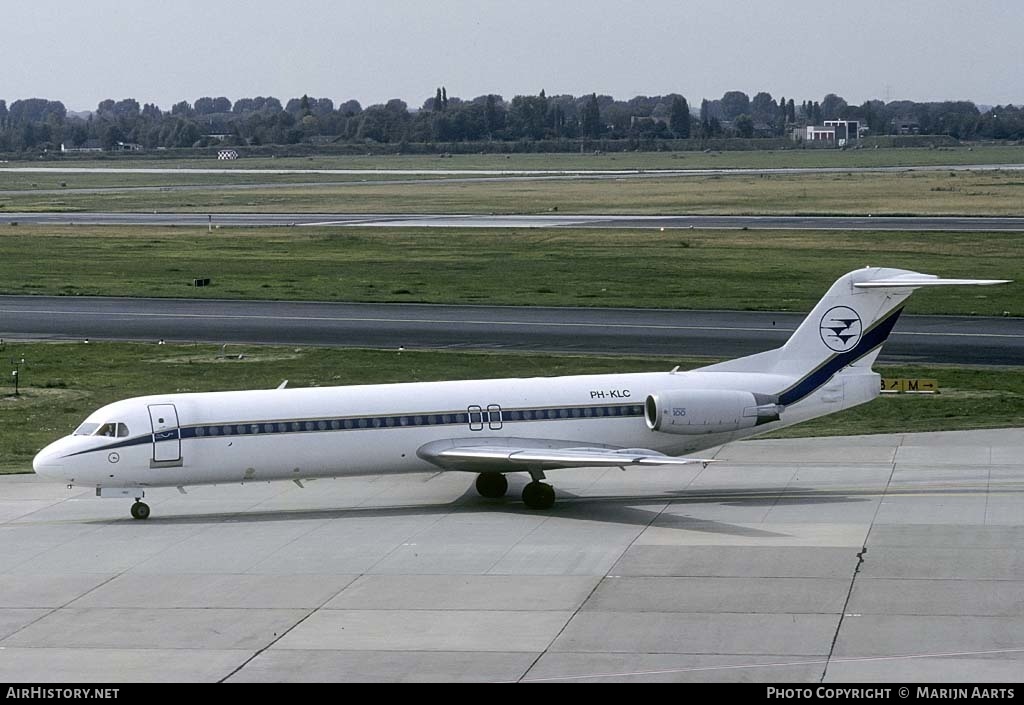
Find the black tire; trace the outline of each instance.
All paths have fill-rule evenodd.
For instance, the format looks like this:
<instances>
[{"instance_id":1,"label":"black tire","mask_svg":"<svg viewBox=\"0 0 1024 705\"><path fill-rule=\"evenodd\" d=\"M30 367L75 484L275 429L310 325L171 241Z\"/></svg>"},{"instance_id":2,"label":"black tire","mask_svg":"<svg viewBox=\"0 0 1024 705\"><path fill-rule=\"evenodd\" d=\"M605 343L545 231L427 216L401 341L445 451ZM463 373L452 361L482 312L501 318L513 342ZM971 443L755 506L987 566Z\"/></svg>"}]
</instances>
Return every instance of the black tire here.
<instances>
[{"instance_id":1,"label":"black tire","mask_svg":"<svg viewBox=\"0 0 1024 705\"><path fill-rule=\"evenodd\" d=\"M150 509L147 504L140 502L135 502L131 508L131 516L137 520L145 520L149 518L150 514Z\"/></svg>"},{"instance_id":2,"label":"black tire","mask_svg":"<svg viewBox=\"0 0 1024 705\"><path fill-rule=\"evenodd\" d=\"M475 483L477 492L483 497L493 499L504 497L508 489L508 481L504 474L498 473L481 473L477 478Z\"/></svg>"},{"instance_id":3,"label":"black tire","mask_svg":"<svg viewBox=\"0 0 1024 705\"><path fill-rule=\"evenodd\" d=\"M556 496L553 486L535 481L526 485L523 490L522 498L527 507L531 509L544 510L549 509L554 505Z\"/></svg>"}]
</instances>

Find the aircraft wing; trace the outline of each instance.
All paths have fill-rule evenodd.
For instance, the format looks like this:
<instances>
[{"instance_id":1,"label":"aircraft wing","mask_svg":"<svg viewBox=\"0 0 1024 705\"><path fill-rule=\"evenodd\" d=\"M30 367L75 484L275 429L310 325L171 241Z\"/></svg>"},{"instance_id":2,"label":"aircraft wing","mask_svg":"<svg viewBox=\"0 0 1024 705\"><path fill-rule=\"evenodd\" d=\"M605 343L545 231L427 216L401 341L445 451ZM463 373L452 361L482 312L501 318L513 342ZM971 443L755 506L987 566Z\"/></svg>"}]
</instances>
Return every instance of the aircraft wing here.
<instances>
[{"instance_id":1,"label":"aircraft wing","mask_svg":"<svg viewBox=\"0 0 1024 705\"><path fill-rule=\"evenodd\" d=\"M617 467L678 466L716 462L711 459L672 457L649 449L566 446L560 442L541 439L502 439L502 443L481 443L481 439L464 439L431 443L419 449L418 456L447 470L510 472L578 467Z\"/></svg>"}]
</instances>

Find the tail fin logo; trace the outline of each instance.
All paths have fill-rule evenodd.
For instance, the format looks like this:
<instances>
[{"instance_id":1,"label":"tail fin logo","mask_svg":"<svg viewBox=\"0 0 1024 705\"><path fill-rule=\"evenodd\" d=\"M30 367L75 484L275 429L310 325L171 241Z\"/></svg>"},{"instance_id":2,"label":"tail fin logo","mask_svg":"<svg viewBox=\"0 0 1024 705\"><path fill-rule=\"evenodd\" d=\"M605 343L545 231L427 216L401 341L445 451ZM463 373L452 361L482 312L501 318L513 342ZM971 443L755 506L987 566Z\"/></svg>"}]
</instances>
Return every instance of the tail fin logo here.
<instances>
[{"instance_id":1,"label":"tail fin logo","mask_svg":"<svg viewBox=\"0 0 1024 705\"><path fill-rule=\"evenodd\" d=\"M821 339L828 348L836 352L846 352L854 348L860 340L863 331L861 317L852 309L845 306L837 306L829 310L823 317L820 324L820 331Z\"/></svg>"}]
</instances>

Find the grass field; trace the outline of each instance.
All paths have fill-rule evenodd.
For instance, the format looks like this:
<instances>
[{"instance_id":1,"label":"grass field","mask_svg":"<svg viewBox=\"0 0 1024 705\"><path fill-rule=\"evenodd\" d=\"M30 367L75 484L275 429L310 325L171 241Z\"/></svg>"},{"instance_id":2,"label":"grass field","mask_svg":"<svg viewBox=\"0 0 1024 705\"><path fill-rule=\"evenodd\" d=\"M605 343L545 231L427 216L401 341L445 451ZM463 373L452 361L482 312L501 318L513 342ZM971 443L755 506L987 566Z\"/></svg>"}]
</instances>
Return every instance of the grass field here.
<instances>
[{"instance_id":1,"label":"grass field","mask_svg":"<svg viewBox=\"0 0 1024 705\"><path fill-rule=\"evenodd\" d=\"M947 288L915 296L910 312L1024 316L1024 233L932 233L769 231L463 230L296 228L219 229L211 235L202 229L65 226L21 226L0 228L0 294L97 295L389 302L466 303L808 311L838 275L868 265L909 268L945 276L1014 279L1014 284L965 292ZM211 277L214 286L192 289L193 278Z\"/></svg>"},{"instance_id":2,"label":"grass field","mask_svg":"<svg viewBox=\"0 0 1024 705\"><path fill-rule=\"evenodd\" d=\"M176 191L154 190L42 193L28 191L0 194L0 209L10 212L143 211L216 213L221 212L379 213L487 213L518 214L547 213L817 215L965 215L1024 216L1024 172L838 173L778 176L720 175L711 176L533 181L491 179L464 183L438 179L423 183L390 183L386 181L331 184Z\"/></svg>"},{"instance_id":3,"label":"grass field","mask_svg":"<svg viewBox=\"0 0 1024 705\"><path fill-rule=\"evenodd\" d=\"M502 154L458 154L450 156L397 154L383 155L289 157L245 157L233 162L218 161L214 156L204 159L157 159L134 155L85 160L56 158L51 160L27 162L11 162L8 166L135 168L318 169L526 169L635 169L853 167L1013 164L1024 164L1024 146L980 145L948 148L848 149L803 149L695 152L642 152Z\"/></svg>"},{"instance_id":4,"label":"grass field","mask_svg":"<svg viewBox=\"0 0 1024 705\"><path fill-rule=\"evenodd\" d=\"M445 178L440 174L426 174L413 177L401 175L367 173L357 174L285 174L263 173L206 174L196 173L141 174L117 171L84 174L0 172L0 192L7 191L25 192L16 195L23 196L36 191L59 191L73 195L76 189L126 189L155 188L201 189L213 186L266 185L287 185L291 184L364 182L414 179L425 180ZM5 199L4 195L0 193L0 200Z\"/></svg>"},{"instance_id":5,"label":"grass field","mask_svg":"<svg viewBox=\"0 0 1024 705\"><path fill-rule=\"evenodd\" d=\"M221 361L216 346L163 346L140 344L18 343L0 347L2 361L24 358L22 393L15 398L12 388L0 387L0 473L28 471L33 454L52 440L69 433L93 410L112 401L145 394L276 387L285 378L295 387L501 377L523 377L667 370L680 363L686 370L709 361L631 357L433 352L343 350L311 348L248 347L244 361ZM938 378L943 393L936 396L883 397L870 405L789 429L785 435L826 435L1006 427L1024 425L1024 376L1021 372L920 367L883 369L885 375Z\"/></svg>"}]
</instances>

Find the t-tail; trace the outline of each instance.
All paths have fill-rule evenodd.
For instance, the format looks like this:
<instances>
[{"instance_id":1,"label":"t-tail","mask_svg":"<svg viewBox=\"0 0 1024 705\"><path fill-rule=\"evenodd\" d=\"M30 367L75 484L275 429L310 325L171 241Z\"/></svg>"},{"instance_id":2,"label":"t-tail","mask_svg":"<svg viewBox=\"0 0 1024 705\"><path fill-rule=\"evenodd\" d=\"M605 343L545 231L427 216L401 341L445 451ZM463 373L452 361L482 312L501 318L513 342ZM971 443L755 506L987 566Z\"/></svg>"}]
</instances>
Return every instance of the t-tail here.
<instances>
[{"instance_id":1,"label":"t-tail","mask_svg":"<svg viewBox=\"0 0 1024 705\"><path fill-rule=\"evenodd\" d=\"M955 285L988 285L1008 283L1004 280L949 279L901 269L868 267L848 273L837 280L785 344L780 348L713 366L705 369L726 372L755 372L779 375L790 380L778 396L777 403L784 408L793 405L818 391L837 375L873 375L871 367L896 324L907 298L919 287Z\"/></svg>"}]
</instances>

